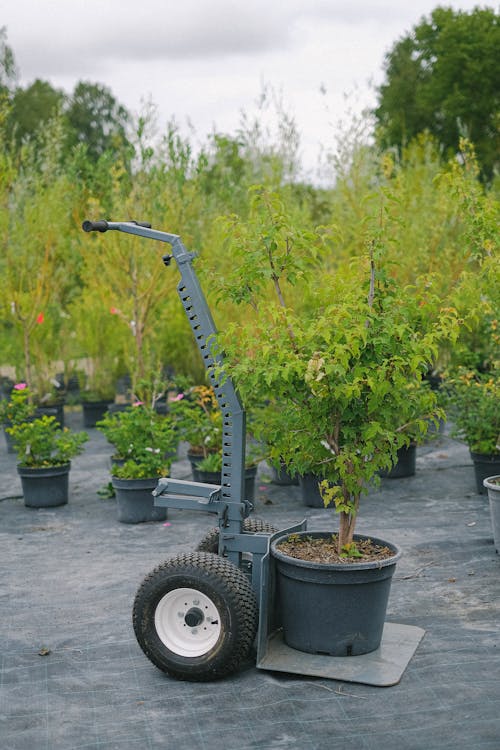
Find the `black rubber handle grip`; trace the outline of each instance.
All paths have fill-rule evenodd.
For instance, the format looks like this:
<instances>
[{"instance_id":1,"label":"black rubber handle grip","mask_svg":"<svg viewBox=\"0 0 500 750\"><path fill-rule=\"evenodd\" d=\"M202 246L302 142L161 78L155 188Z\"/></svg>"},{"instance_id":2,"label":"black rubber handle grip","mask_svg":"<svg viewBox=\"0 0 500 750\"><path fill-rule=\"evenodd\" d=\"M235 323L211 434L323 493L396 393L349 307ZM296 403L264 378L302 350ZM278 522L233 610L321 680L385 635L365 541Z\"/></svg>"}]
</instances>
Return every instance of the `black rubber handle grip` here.
<instances>
[{"instance_id":1,"label":"black rubber handle grip","mask_svg":"<svg viewBox=\"0 0 500 750\"><path fill-rule=\"evenodd\" d=\"M108 222L104 220L94 222L87 220L82 223L82 229L86 232L97 231L101 232L105 232L111 229L117 229L119 228L116 223L111 223L111 227ZM147 222L129 221L125 223L133 224L137 226L147 228L151 228L151 224Z\"/></svg>"},{"instance_id":2,"label":"black rubber handle grip","mask_svg":"<svg viewBox=\"0 0 500 750\"><path fill-rule=\"evenodd\" d=\"M108 222L104 220L94 222L87 220L82 223L82 229L86 232L97 231L102 232L106 232L108 229Z\"/></svg>"}]
</instances>

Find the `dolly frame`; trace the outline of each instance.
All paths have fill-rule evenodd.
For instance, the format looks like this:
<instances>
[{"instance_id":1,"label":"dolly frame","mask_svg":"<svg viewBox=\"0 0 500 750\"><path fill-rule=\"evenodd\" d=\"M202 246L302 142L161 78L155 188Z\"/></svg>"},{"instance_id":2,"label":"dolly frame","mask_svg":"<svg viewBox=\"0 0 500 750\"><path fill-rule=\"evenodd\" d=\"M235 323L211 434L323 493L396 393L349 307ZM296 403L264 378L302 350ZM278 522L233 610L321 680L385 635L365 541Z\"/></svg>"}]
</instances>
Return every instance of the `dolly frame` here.
<instances>
[{"instance_id":1,"label":"dolly frame","mask_svg":"<svg viewBox=\"0 0 500 750\"><path fill-rule=\"evenodd\" d=\"M166 477L160 479L153 493L155 506L178 509L186 509L215 514L218 520L218 554L248 574L259 605L259 612L256 642L258 668L384 686L397 685L425 632L419 627L385 623L381 646L374 652L360 656L342 657L309 654L289 648L282 640L280 611L276 587L276 566L269 550L273 539L307 529L307 520L272 534L244 532L243 523L253 509L244 494L245 448L246 424L244 408L231 377L224 372L223 358L217 348L217 330L192 264L196 254L187 250L178 235L153 229L150 224L133 221L114 222L102 221L84 221L82 227L85 232L114 230L171 245L171 254L163 254L163 263L168 266L174 258L181 276L177 291L190 325L221 411L223 420L221 485L194 482ZM243 558L244 553L252 555L251 563Z\"/></svg>"}]
</instances>

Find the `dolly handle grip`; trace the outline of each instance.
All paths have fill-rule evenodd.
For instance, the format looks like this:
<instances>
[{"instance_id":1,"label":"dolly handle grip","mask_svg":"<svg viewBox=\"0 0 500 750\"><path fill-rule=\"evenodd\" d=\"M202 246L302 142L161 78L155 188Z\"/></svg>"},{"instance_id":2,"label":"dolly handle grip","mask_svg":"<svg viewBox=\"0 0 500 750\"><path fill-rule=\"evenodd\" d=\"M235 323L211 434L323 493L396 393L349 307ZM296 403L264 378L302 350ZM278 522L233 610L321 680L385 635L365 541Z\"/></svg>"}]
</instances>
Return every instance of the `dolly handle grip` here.
<instances>
[{"instance_id":1,"label":"dolly handle grip","mask_svg":"<svg viewBox=\"0 0 500 750\"><path fill-rule=\"evenodd\" d=\"M102 232L106 232L108 229L108 222L104 220L96 221L95 222L87 220L82 223L82 229L86 232L97 231Z\"/></svg>"},{"instance_id":2,"label":"dolly handle grip","mask_svg":"<svg viewBox=\"0 0 500 750\"><path fill-rule=\"evenodd\" d=\"M114 230L127 231L127 225L133 225L146 228L151 229L151 224L147 222L142 222L130 220L125 222L109 222L105 220L93 221L87 220L82 223L82 229L86 232L96 231L103 232L110 230Z\"/></svg>"}]
</instances>

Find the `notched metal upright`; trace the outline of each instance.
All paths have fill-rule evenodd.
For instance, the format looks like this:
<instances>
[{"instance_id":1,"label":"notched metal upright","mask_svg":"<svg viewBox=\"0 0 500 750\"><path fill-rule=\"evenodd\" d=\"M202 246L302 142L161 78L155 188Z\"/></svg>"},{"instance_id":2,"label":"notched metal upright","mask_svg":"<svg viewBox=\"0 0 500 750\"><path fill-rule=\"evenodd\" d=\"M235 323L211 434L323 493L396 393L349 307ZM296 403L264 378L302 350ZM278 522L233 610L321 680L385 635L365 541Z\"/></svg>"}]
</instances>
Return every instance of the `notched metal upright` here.
<instances>
[{"instance_id":1,"label":"notched metal upright","mask_svg":"<svg viewBox=\"0 0 500 750\"><path fill-rule=\"evenodd\" d=\"M244 516L248 515L250 508L244 499L245 436L246 430L245 413L232 379L224 372L222 359L216 348L216 327L192 264L195 254L187 252L179 237L172 244L172 252L182 276L177 288L180 299L189 322L221 411L223 428L222 445L221 497L229 503L245 502L246 508ZM232 518L229 510L229 520L241 520Z\"/></svg>"},{"instance_id":2,"label":"notched metal upright","mask_svg":"<svg viewBox=\"0 0 500 750\"><path fill-rule=\"evenodd\" d=\"M163 232L132 222L107 222L107 230L116 230L170 244L172 255L164 258L167 265L174 257L180 273L180 279L177 290L211 383L222 415L222 467L220 493L214 494L206 510L217 513L220 527L230 534L241 534L241 521L249 515L252 508L245 498L245 441L246 427L245 412L232 379L223 371L221 355L217 352L216 343L217 330L192 264L196 254L187 250L178 235ZM163 492L156 493L155 503L172 507L186 507L190 502L194 508L205 493L199 483L190 483L191 492L186 493L186 488L182 487L182 502L174 489L175 482L171 480L165 483ZM226 550L227 556L238 563L241 552ZM220 541L222 553L223 537L221 533Z\"/></svg>"}]
</instances>

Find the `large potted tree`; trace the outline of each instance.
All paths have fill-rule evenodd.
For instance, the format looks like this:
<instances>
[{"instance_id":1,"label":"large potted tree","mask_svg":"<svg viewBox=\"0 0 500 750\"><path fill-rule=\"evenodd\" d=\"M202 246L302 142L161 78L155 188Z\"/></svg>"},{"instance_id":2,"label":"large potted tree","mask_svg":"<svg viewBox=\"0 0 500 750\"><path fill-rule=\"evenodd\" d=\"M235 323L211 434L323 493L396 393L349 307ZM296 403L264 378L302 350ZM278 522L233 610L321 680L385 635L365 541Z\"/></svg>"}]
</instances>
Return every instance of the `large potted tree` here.
<instances>
[{"instance_id":1,"label":"large potted tree","mask_svg":"<svg viewBox=\"0 0 500 750\"><path fill-rule=\"evenodd\" d=\"M430 294L429 290L402 287L390 279L383 265L384 248L381 236L369 240L366 255L330 270L320 255L325 244L322 234L300 231L278 196L258 188L254 193L250 215L244 223L234 216L226 222L226 241L231 248L232 272L218 281L221 293L238 304L247 303L246 318L224 328L219 343L246 405L262 413L259 437L268 444L275 460L284 460L291 471L300 475L309 470L322 478L321 491L325 506L333 504L338 515L338 528L323 532L303 532L273 541L272 554L276 558L285 642L298 650L350 656L374 650L380 644L391 579L400 551L395 544L354 533L362 495L396 459L398 449L410 442L410 435L425 434L437 405L431 391L425 397L425 413L421 413L421 379L436 355L439 342L456 330L456 319L453 309L440 310L426 326L418 329L414 326L416 298ZM272 419L264 416L272 409Z\"/></svg>"}]
</instances>

